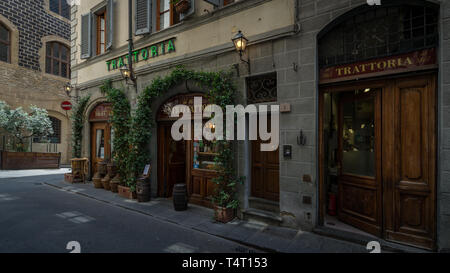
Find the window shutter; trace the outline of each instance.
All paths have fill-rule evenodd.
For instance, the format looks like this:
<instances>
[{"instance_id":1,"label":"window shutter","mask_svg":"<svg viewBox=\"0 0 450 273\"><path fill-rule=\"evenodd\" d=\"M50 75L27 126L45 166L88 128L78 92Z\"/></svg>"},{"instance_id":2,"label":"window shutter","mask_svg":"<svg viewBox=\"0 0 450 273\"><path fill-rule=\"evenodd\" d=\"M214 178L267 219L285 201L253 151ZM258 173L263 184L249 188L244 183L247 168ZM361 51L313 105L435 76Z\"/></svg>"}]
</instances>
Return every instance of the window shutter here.
<instances>
[{"instance_id":1,"label":"window shutter","mask_svg":"<svg viewBox=\"0 0 450 273\"><path fill-rule=\"evenodd\" d=\"M92 29L91 25L92 21L92 15L93 14L90 13L82 15L81 20L81 59L86 59L90 57L91 57L92 52L91 51L91 45Z\"/></svg>"},{"instance_id":2,"label":"window shutter","mask_svg":"<svg viewBox=\"0 0 450 273\"><path fill-rule=\"evenodd\" d=\"M136 30L135 35L141 35L146 34L151 32L152 12L152 0L136 0L135 21L136 26Z\"/></svg>"},{"instance_id":3,"label":"window shutter","mask_svg":"<svg viewBox=\"0 0 450 273\"><path fill-rule=\"evenodd\" d=\"M220 6L220 2L222 1L218 0L203 0L206 2L215 6L216 7Z\"/></svg>"},{"instance_id":4,"label":"window shutter","mask_svg":"<svg viewBox=\"0 0 450 273\"><path fill-rule=\"evenodd\" d=\"M108 0L106 10L106 14L107 18L106 19L106 28L107 26L106 35L107 33L106 42L106 48L107 50L111 49L113 45L114 29L114 0Z\"/></svg>"},{"instance_id":5,"label":"window shutter","mask_svg":"<svg viewBox=\"0 0 450 273\"><path fill-rule=\"evenodd\" d=\"M180 19L182 20L186 20L185 19L193 14L194 14L195 10L195 0L190 0L190 6L189 10L185 13L181 13L180 15Z\"/></svg>"}]
</instances>

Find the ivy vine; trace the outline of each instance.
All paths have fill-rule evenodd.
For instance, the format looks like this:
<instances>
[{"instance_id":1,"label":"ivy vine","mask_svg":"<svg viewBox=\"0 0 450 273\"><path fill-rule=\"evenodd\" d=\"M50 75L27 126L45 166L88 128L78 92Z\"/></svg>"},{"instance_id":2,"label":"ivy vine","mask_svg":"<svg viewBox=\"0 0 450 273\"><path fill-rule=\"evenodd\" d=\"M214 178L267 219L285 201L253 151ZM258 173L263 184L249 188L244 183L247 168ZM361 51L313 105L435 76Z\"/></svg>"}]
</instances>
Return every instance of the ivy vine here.
<instances>
[{"instance_id":1,"label":"ivy vine","mask_svg":"<svg viewBox=\"0 0 450 273\"><path fill-rule=\"evenodd\" d=\"M167 77L157 77L150 85L145 88L138 98L136 112L131 116L130 105L124 91L112 87L111 82L107 82L101 87L101 91L106 93L108 101L113 104L113 108L111 120L114 130L114 155L121 177L131 189L135 189L136 181L146 165L151 161L151 155L149 145L154 126L152 106L155 100L176 85L184 81L191 80L208 90L205 95L208 101L219 106L225 111L226 106L234 103L236 92L232 79L232 72L199 72L187 70L179 65ZM218 176L212 181L218 185L213 200L219 207L236 208L240 205L235 197L237 185L242 182L243 177L237 177L234 165L234 155L232 142L225 140L219 140L215 142L219 147L219 152L215 159Z\"/></svg>"},{"instance_id":2,"label":"ivy vine","mask_svg":"<svg viewBox=\"0 0 450 273\"><path fill-rule=\"evenodd\" d=\"M114 161L117 165L121 179L126 179L129 173L128 170L128 155L130 150L129 139L131 120L131 109L129 101L126 95L122 89L114 88L111 81L106 81L100 88L102 93L106 94L107 99L112 105L112 114L109 121L112 125L114 135L113 144L113 152L112 156ZM133 186L131 190L135 190Z\"/></svg>"},{"instance_id":3,"label":"ivy vine","mask_svg":"<svg viewBox=\"0 0 450 273\"><path fill-rule=\"evenodd\" d=\"M152 119L152 106L155 99L167 92L169 89L184 81L191 80L197 83L198 85L207 89L206 97L210 103L218 105L225 111L227 105L233 105L236 94L236 88L233 83L231 71L227 72L223 71L217 72L198 72L188 70L181 66L177 66L170 74L163 78L159 77L153 80L152 84L144 89L140 96L138 97L137 108L132 120L132 128L129 138L129 142L132 146L129 156L129 171L131 175L128 182L131 184L135 183L137 177L147 163L151 161L150 151L148 145L152 136L151 131L155 125ZM217 184L213 202L218 206L230 208L237 208L239 203L235 196L238 183L242 183L244 177L237 177L234 165L234 155L232 142L225 140L219 140L215 142L219 147L219 153L215 159L218 176L212 181Z\"/></svg>"},{"instance_id":4,"label":"ivy vine","mask_svg":"<svg viewBox=\"0 0 450 273\"><path fill-rule=\"evenodd\" d=\"M72 153L74 158L80 158L81 156L82 137L84 124L84 113L90 98L89 94L88 96L82 97L73 108L73 112L71 116L72 122Z\"/></svg>"}]
</instances>

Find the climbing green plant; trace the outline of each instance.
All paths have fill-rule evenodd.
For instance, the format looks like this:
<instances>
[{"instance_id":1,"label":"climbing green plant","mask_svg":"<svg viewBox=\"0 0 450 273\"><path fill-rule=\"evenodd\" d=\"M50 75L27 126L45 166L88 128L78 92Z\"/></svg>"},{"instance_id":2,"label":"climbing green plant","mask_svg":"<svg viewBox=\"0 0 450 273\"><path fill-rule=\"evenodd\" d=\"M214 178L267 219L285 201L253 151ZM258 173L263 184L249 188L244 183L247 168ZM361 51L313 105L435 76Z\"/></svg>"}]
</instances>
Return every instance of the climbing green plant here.
<instances>
[{"instance_id":1,"label":"climbing green plant","mask_svg":"<svg viewBox=\"0 0 450 273\"><path fill-rule=\"evenodd\" d=\"M146 87L138 98L137 107L136 112L132 119L132 128L129 137L129 142L131 146L131 150L128 156L129 163L128 168L129 173L128 180L128 184L134 184L137 176L141 173L145 165L151 161L150 151L148 145L152 136L151 131L155 124L152 118L152 106L155 99L167 92L172 87L184 81L191 80L208 90L206 96L210 103L216 104L222 108L224 112L227 105L233 105L236 94L236 89L232 80L232 72L198 72L188 70L178 65L170 74L163 78L158 76L150 85ZM220 152L215 158L218 177L213 180L217 185L213 201L221 207L236 208L240 205L235 197L237 185L242 182L243 177L237 177L234 165L234 155L232 142L225 140L219 140L217 143Z\"/></svg>"},{"instance_id":2,"label":"climbing green plant","mask_svg":"<svg viewBox=\"0 0 450 273\"><path fill-rule=\"evenodd\" d=\"M71 116L72 124L72 151L73 157L77 158L81 157L82 136L84 124L84 113L90 98L89 94L88 96L82 97L74 107L73 112Z\"/></svg>"},{"instance_id":3,"label":"climbing green plant","mask_svg":"<svg viewBox=\"0 0 450 273\"><path fill-rule=\"evenodd\" d=\"M121 179L126 178L129 174L128 170L129 160L128 162L130 148L129 141L129 137L131 121L131 109L129 101L126 95L122 89L114 88L111 81L106 81L100 88L102 93L106 94L107 99L112 105L112 113L110 120L114 134L113 145L113 152L112 156L118 168ZM134 185L127 185L130 186L134 192Z\"/></svg>"}]
</instances>

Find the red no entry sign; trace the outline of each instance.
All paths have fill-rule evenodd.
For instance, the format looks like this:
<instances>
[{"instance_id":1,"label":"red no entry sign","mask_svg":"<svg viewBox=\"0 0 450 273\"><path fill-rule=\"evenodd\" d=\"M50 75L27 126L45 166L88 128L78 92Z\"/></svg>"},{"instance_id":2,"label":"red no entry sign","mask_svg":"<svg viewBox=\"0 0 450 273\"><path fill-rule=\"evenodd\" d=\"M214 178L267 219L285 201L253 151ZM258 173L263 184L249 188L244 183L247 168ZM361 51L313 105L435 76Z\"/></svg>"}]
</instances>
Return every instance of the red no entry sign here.
<instances>
[{"instance_id":1,"label":"red no entry sign","mask_svg":"<svg viewBox=\"0 0 450 273\"><path fill-rule=\"evenodd\" d=\"M65 101L61 103L61 107L62 109L67 111L72 109L72 103L69 101Z\"/></svg>"}]
</instances>

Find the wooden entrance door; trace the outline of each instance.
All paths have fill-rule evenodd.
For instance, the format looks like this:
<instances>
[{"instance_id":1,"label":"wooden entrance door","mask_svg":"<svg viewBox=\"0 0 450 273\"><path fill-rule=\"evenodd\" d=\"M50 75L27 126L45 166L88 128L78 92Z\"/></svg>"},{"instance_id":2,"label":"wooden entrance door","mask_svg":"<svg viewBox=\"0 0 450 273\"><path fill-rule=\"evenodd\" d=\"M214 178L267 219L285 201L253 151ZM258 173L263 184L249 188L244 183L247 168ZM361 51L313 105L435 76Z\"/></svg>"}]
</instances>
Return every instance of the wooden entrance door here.
<instances>
[{"instance_id":1,"label":"wooden entrance door","mask_svg":"<svg viewBox=\"0 0 450 273\"><path fill-rule=\"evenodd\" d=\"M424 247L430 249L434 248L436 224L436 114L435 84L436 82L435 75L400 79L392 81L383 96L383 166L385 230L386 239Z\"/></svg>"},{"instance_id":2,"label":"wooden entrance door","mask_svg":"<svg viewBox=\"0 0 450 273\"><path fill-rule=\"evenodd\" d=\"M279 200L279 148L275 151L267 152L261 152L261 144L265 143L259 139L252 142L252 177L251 188L252 196L278 202ZM268 118L268 130L271 131L270 124L270 115Z\"/></svg>"},{"instance_id":3,"label":"wooden entrance door","mask_svg":"<svg viewBox=\"0 0 450 273\"><path fill-rule=\"evenodd\" d=\"M174 141L171 135L171 129L172 125L171 121L166 123L159 123L158 128L158 196L163 197L172 197L173 185L181 183L186 183L186 149L187 145L186 141Z\"/></svg>"},{"instance_id":4,"label":"wooden entrance door","mask_svg":"<svg viewBox=\"0 0 450 273\"><path fill-rule=\"evenodd\" d=\"M380 236L382 223L381 192L381 170L380 159L381 152L380 147L381 123L381 119L380 89L370 90L368 89L364 91L357 91L347 92L341 95L339 111L339 157L338 170L339 204L338 215L339 219L357 227L367 232Z\"/></svg>"},{"instance_id":5,"label":"wooden entrance door","mask_svg":"<svg viewBox=\"0 0 450 273\"><path fill-rule=\"evenodd\" d=\"M351 152L358 153L365 148L348 144L348 132L344 134L345 130L352 129L354 139L362 126L357 123L350 128L345 124L358 117L357 121L366 117L360 114L357 107L354 115L344 108L356 108L348 103L369 99L363 96L343 96L340 104L339 159L340 163L339 178L339 194L338 213L341 220L361 229L389 240L431 249L435 249L436 232L436 75L431 75L418 76L376 81L369 81L351 85L322 88L326 92L340 92L370 87L378 90L374 93L374 153L374 171L370 173L360 166L352 170L352 165L345 162L352 157ZM320 157L322 163L324 158L323 117L320 116ZM321 165L321 214L323 219L325 202L324 191L323 165ZM354 161L360 165L365 165L367 158ZM320 104L323 112L323 97L321 96ZM364 135L361 131L360 136Z\"/></svg>"},{"instance_id":6,"label":"wooden entrance door","mask_svg":"<svg viewBox=\"0 0 450 273\"><path fill-rule=\"evenodd\" d=\"M91 166L93 174L97 172L97 163L111 158L111 128L109 124L105 122L95 122L97 123L92 123L91 128L91 158L92 158L91 162L92 166Z\"/></svg>"}]
</instances>

